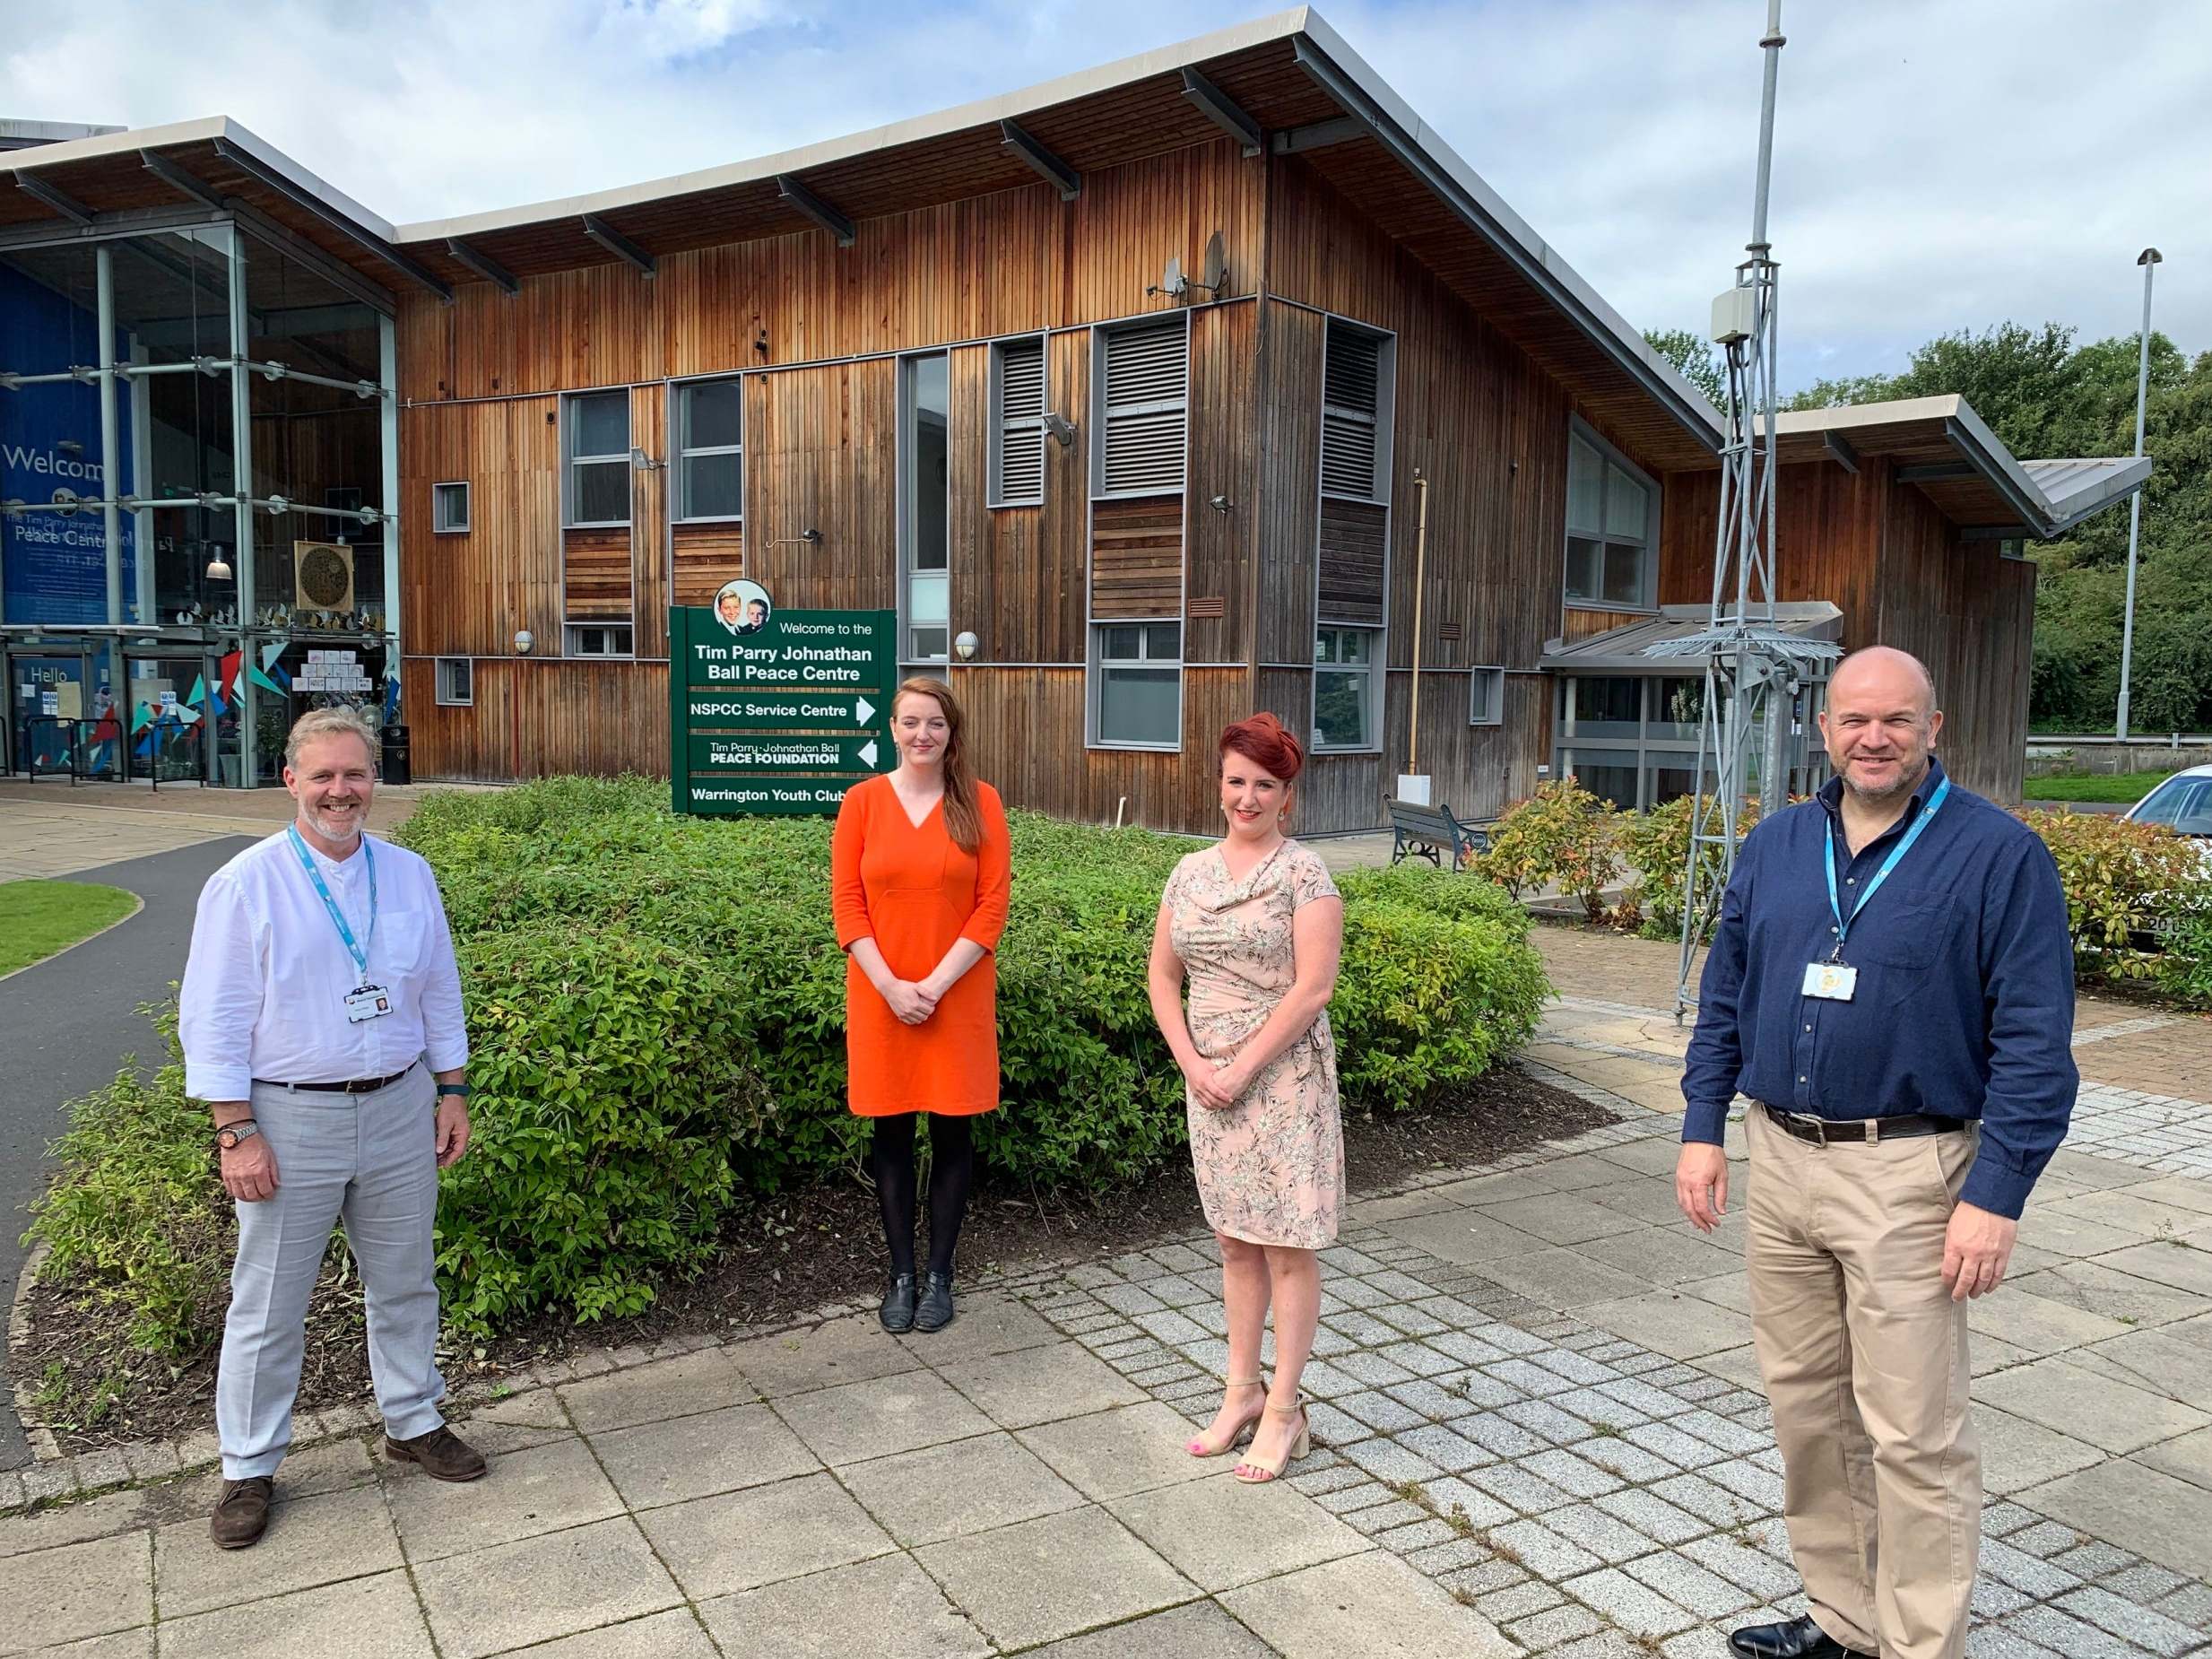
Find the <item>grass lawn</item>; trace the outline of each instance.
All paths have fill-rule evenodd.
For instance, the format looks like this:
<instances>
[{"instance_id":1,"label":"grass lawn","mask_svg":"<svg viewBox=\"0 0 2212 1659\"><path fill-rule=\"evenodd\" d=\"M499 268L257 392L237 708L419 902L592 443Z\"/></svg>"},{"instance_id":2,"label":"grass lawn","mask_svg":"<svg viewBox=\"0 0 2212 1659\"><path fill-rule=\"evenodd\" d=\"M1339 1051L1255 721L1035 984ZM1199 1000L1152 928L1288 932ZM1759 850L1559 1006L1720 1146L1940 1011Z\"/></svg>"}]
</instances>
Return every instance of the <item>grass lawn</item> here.
<instances>
[{"instance_id":1,"label":"grass lawn","mask_svg":"<svg viewBox=\"0 0 2212 1659\"><path fill-rule=\"evenodd\" d=\"M40 880L20 880L0 883L0 975L10 973L44 959L98 932L131 913L138 903L134 895L115 887Z\"/></svg>"}]
</instances>

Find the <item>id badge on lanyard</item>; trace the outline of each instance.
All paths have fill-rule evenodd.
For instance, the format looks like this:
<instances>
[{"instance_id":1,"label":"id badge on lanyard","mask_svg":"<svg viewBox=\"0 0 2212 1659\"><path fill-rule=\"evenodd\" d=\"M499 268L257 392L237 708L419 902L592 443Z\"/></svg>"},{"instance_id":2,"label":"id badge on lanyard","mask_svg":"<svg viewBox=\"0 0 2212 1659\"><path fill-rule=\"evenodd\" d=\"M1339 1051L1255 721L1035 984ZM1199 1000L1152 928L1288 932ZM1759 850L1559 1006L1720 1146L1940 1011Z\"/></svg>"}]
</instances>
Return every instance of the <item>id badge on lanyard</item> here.
<instances>
[{"instance_id":1,"label":"id badge on lanyard","mask_svg":"<svg viewBox=\"0 0 2212 1659\"><path fill-rule=\"evenodd\" d=\"M1806 965L1800 994L1806 998L1849 1002L1854 999L1858 968L1843 961L1843 952L1851 926L1934 818L1947 795L1951 782L1945 777L1917 819L1889 854L1857 900L1848 918L1842 911L1836 877L1834 831L1824 825L1824 852L1828 899L1835 922L1835 942L1827 959Z\"/></svg>"},{"instance_id":2,"label":"id badge on lanyard","mask_svg":"<svg viewBox=\"0 0 2212 1659\"><path fill-rule=\"evenodd\" d=\"M368 966L378 915L378 893L371 844L364 835L362 844L369 890L369 915L367 941L359 942L296 828L287 828L289 836L342 941L356 966L359 976L357 986L342 999L348 1023L360 1024L389 1015L394 1008L392 992L369 979Z\"/></svg>"}]
</instances>

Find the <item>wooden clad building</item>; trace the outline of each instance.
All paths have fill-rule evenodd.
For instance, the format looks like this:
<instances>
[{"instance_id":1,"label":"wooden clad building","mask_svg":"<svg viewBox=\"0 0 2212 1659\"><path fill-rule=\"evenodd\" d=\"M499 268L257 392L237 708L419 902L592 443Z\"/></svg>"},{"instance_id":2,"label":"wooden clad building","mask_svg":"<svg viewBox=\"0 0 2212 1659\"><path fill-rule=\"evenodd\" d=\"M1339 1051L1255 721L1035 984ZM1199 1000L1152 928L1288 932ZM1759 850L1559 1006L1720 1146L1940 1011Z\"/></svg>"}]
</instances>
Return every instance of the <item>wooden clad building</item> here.
<instances>
[{"instance_id":1,"label":"wooden clad building","mask_svg":"<svg viewBox=\"0 0 2212 1659\"><path fill-rule=\"evenodd\" d=\"M1214 740L1224 723L1265 708L1314 740L1299 821L1307 835L1376 827L1415 745L1435 796L1467 817L1495 813L1557 765L1589 772L1626 805L1679 788L1683 681L1609 653L1609 639L1709 597L1720 417L1309 10L1297 10L1039 87L834 143L598 195L385 230L395 308L403 699L419 776L493 780L571 770L664 772L668 763L667 606L698 604L741 575L787 606L896 608L910 670L947 674L972 716L977 765L1017 806L1196 831L1212 826ZM2034 568L2005 554L2140 483L2127 464L2017 464L1955 399L1785 426L1781 596L1833 607L1843 644L1906 644L1936 664L1952 711L1945 751L1972 786L2017 795Z\"/></svg>"}]
</instances>

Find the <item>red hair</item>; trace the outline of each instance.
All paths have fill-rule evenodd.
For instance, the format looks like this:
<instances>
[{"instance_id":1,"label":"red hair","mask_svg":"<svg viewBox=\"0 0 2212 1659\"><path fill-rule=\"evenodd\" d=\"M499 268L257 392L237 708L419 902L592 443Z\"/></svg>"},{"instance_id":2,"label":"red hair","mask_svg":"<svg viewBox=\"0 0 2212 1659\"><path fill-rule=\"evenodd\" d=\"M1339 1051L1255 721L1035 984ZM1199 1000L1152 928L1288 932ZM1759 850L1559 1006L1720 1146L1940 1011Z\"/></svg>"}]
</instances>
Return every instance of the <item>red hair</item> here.
<instances>
[{"instance_id":1,"label":"red hair","mask_svg":"<svg viewBox=\"0 0 2212 1659\"><path fill-rule=\"evenodd\" d=\"M1272 714L1262 712L1226 726L1219 740L1219 754L1224 760L1229 752L1236 752L1287 786L1296 779L1304 766L1305 753L1300 744Z\"/></svg>"}]
</instances>

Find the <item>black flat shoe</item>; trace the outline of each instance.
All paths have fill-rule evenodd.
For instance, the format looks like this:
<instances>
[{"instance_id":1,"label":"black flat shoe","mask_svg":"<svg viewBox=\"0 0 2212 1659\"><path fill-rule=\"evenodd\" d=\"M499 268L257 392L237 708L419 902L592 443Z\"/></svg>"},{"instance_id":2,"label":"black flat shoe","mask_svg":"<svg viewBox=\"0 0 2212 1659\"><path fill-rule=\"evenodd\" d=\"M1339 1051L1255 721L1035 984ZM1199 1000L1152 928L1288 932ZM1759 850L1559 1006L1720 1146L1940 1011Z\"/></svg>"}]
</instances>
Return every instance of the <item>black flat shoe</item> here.
<instances>
[{"instance_id":1,"label":"black flat shoe","mask_svg":"<svg viewBox=\"0 0 2212 1659\"><path fill-rule=\"evenodd\" d=\"M1792 1621L1740 1629L1729 1637L1731 1651L1745 1659L1875 1659L1875 1655L1845 1647L1826 1633L1812 1618L1807 1616Z\"/></svg>"},{"instance_id":2,"label":"black flat shoe","mask_svg":"<svg viewBox=\"0 0 2212 1659\"><path fill-rule=\"evenodd\" d=\"M924 1290L913 1318L914 1328L925 1333L940 1330L953 1321L956 1313L950 1274L933 1272L927 1273Z\"/></svg>"},{"instance_id":3,"label":"black flat shoe","mask_svg":"<svg viewBox=\"0 0 2212 1659\"><path fill-rule=\"evenodd\" d=\"M880 1320L884 1329L894 1333L903 1333L914 1329L916 1318L916 1298L915 1276L911 1273L901 1273L890 1276L880 1309Z\"/></svg>"}]
</instances>

